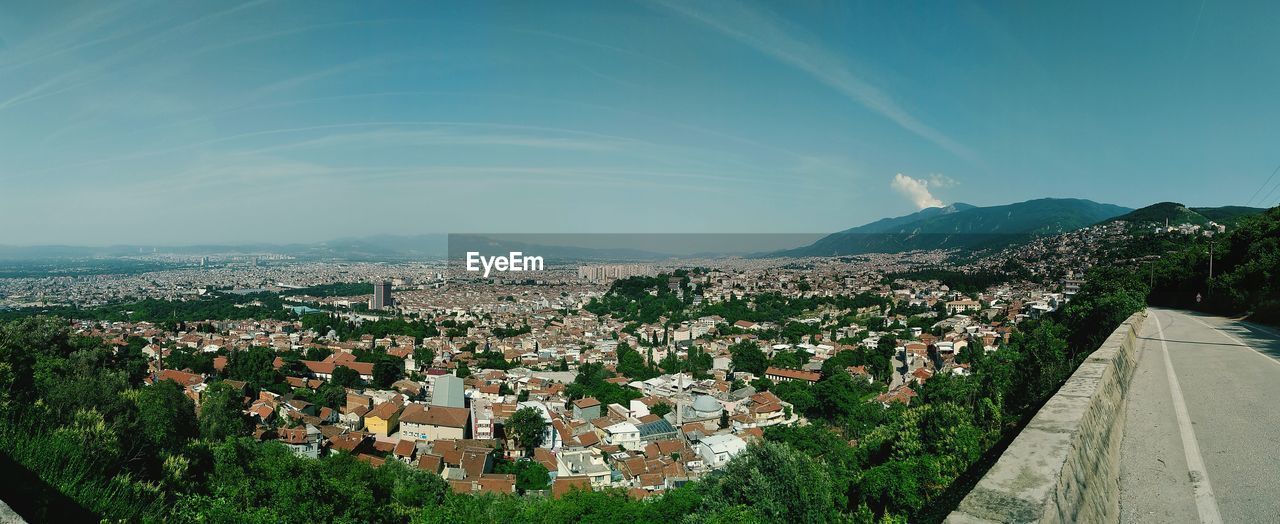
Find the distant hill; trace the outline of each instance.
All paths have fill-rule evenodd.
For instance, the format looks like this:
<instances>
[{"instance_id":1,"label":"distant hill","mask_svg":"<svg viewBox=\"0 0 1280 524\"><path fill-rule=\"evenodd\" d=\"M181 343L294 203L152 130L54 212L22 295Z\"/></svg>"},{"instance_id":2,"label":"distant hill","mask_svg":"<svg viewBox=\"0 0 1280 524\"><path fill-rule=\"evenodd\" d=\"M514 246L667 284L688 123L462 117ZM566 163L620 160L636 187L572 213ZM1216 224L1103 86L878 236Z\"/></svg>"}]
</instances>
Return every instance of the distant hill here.
<instances>
[{"instance_id":1,"label":"distant hill","mask_svg":"<svg viewBox=\"0 0 1280 524\"><path fill-rule=\"evenodd\" d=\"M1203 225L1210 221L1207 217L1186 207L1182 204L1174 202L1159 202L1104 221L1109 222L1123 221L1138 224L1159 223L1163 224L1167 220L1170 225L1190 224Z\"/></svg>"},{"instance_id":2,"label":"distant hill","mask_svg":"<svg viewBox=\"0 0 1280 524\"><path fill-rule=\"evenodd\" d=\"M1195 207L1190 209L1216 222L1228 225L1233 225L1243 218L1260 214L1268 210L1264 208L1260 208L1240 206L1224 206L1220 207Z\"/></svg>"},{"instance_id":3,"label":"distant hill","mask_svg":"<svg viewBox=\"0 0 1280 524\"><path fill-rule=\"evenodd\" d=\"M1110 219L1104 222L1124 221L1137 225L1158 224L1181 225L1185 224L1204 225L1211 221L1230 226L1235 224L1239 219L1264 212L1265 209L1240 206L1208 207L1200 207L1190 208L1180 203L1172 202L1159 202Z\"/></svg>"},{"instance_id":4,"label":"distant hill","mask_svg":"<svg viewBox=\"0 0 1280 524\"><path fill-rule=\"evenodd\" d=\"M943 207L927 208L918 212L899 217L881 219L871 223L846 230L839 233L885 233L894 232L909 224L936 217L977 208L978 207L964 203L956 203Z\"/></svg>"},{"instance_id":5,"label":"distant hill","mask_svg":"<svg viewBox=\"0 0 1280 524\"><path fill-rule=\"evenodd\" d=\"M900 252L913 250L962 248L975 249L999 247L1027 240L1034 237L1055 234L1082 228L1130 212L1130 208L1079 199L1058 199L1046 198L999 206L981 207L964 204L956 204L943 208L930 208L910 215L881 220L829 235L808 246L774 253L769 256L824 256Z\"/></svg>"}]
</instances>

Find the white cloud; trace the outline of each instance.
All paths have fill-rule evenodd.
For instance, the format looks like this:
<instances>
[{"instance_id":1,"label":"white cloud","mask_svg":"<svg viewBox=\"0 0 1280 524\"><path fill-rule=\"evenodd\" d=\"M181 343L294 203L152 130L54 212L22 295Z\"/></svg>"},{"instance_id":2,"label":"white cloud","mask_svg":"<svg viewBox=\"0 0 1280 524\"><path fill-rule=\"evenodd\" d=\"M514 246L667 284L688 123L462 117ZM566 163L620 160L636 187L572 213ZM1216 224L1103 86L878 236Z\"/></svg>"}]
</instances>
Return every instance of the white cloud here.
<instances>
[{"instance_id":1,"label":"white cloud","mask_svg":"<svg viewBox=\"0 0 1280 524\"><path fill-rule=\"evenodd\" d=\"M930 183L929 180L919 180L900 173L895 175L890 187L907 198L919 209L924 209L934 207L943 207L943 202L932 195L928 188Z\"/></svg>"},{"instance_id":2,"label":"white cloud","mask_svg":"<svg viewBox=\"0 0 1280 524\"><path fill-rule=\"evenodd\" d=\"M929 175L928 186L936 188L948 188L958 186L959 182L945 175L938 173Z\"/></svg>"}]
</instances>

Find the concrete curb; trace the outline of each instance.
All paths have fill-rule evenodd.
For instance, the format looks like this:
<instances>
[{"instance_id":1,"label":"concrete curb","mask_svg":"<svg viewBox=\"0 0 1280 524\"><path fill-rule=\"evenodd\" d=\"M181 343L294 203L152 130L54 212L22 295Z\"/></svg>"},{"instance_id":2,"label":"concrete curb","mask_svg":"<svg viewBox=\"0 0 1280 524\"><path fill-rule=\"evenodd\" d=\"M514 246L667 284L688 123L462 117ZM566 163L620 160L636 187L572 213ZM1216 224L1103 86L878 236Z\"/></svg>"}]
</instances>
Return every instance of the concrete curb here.
<instances>
[{"instance_id":1,"label":"concrete curb","mask_svg":"<svg viewBox=\"0 0 1280 524\"><path fill-rule=\"evenodd\" d=\"M18 514L11 509L4 501L0 501L0 524L26 524L26 521Z\"/></svg>"},{"instance_id":2,"label":"concrete curb","mask_svg":"<svg viewBox=\"0 0 1280 524\"><path fill-rule=\"evenodd\" d=\"M1137 364L1137 335L1148 313L1144 310L1129 317L1080 366L1019 434L994 465L944 522L953 524L1115 522L1119 521L1119 458L1129 385Z\"/></svg>"}]
</instances>

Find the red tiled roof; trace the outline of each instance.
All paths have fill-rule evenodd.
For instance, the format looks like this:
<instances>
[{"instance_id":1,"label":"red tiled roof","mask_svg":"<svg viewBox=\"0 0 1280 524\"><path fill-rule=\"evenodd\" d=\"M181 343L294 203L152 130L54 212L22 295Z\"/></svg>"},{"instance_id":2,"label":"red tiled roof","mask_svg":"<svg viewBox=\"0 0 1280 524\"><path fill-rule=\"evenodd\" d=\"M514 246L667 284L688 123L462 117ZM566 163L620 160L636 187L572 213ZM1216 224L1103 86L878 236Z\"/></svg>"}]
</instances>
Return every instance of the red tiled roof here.
<instances>
[{"instance_id":1,"label":"red tiled roof","mask_svg":"<svg viewBox=\"0 0 1280 524\"><path fill-rule=\"evenodd\" d=\"M427 409L424 405L416 403L412 403L407 405L400 415L400 423L419 424L428 424Z\"/></svg>"},{"instance_id":2,"label":"red tiled roof","mask_svg":"<svg viewBox=\"0 0 1280 524\"><path fill-rule=\"evenodd\" d=\"M466 473L468 478L477 478L486 473L489 465L488 456L489 454L488 450L474 449L469 449L464 452L460 462L460 466Z\"/></svg>"},{"instance_id":3,"label":"red tiled roof","mask_svg":"<svg viewBox=\"0 0 1280 524\"><path fill-rule=\"evenodd\" d=\"M171 369L167 369L159 372L155 379L156 383L162 380L172 380L182 386L187 387L202 383L204 382L204 378L200 375Z\"/></svg>"},{"instance_id":4,"label":"red tiled roof","mask_svg":"<svg viewBox=\"0 0 1280 524\"><path fill-rule=\"evenodd\" d=\"M484 474L477 481L478 487L477 491L484 493L509 494L515 492L515 475L511 474Z\"/></svg>"},{"instance_id":5,"label":"red tiled roof","mask_svg":"<svg viewBox=\"0 0 1280 524\"><path fill-rule=\"evenodd\" d=\"M577 437L578 441L582 446L587 447L593 446L599 444L600 440L598 435L592 431L581 434Z\"/></svg>"},{"instance_id":6,"label":"red tiled roof","mask_svg":"<svg viewBox=\"0 0 1280 524\"><path fill-rule=\"evenodd\" d=\"M432 406L426 411L425 424L441 427L460 428L466 428L470 415L470 411L465 408L456 408L441 406Z\"/></svg>"},{"instance_id":7,"label":"red tiled roof","mask_svg":"<svg viewBox=\"0 0 1280 524\"><path fill-rule=\"evenodd\" d=\"M766 371L766 376L774 376L797 380L801 380L809 382L816 382L821 379L821 375L815 372L811 372L782 368L768 367Z\"/></svg>"},{"instance_id":8,"label":"red tiled roof","mask_svg":"<svg viewBox=\"0 0 1280 524\"><path fill-rule=\"evenodd\" d=\"M347 367L355 371L361 375L368 376L373 374L373 363L349 361L344 363L324 362L302 360L301 363L308 368L309 371L314 374L332 374L336 367L340 365Z\"/></svg>"},{"instance_id":9,"label":"red tiled roof","mask_svg":"<svg viewBox=\"0 0 1280 524\"><path fill-rule=\"evenodd\" d=\"M553 484L552 493L554 498L559 498L570 491L576 489L591 490L590 479L585 476L563 476L556 479Z\"/></svg>"},{"instance_id":10,"label":"red tiled roof","mask_svg":"<svg viewBox=\"0 0 1280 524\"><path fill-rule=\"evenodd\" d=\"M364 461L375 467L380 467L385 463L385 459L372 455L365 454L361 454L356 456L357 459Z\"/></svg>"},{"instance_id":11,"label":"red tiled roof","mask_svg":"<svg viewBox=\"0 0 1280 524\"><path fill-rule=\"evenodd\" d=\"M534 449L534 460L540 463L550 471L555 471L557 468L557 460L555 456L551 451L541 447L539 447Z\"/></svg>"},{"instance_id":12,"label":"red tiled roof","mask_svg":"<svg viewBox=\"0 0 1280 524\"><path fill-rule=\"evenodd\" d=\"M366 434L362 433L357 432L344 434L334 436L329 439L331 448L350 452L354 452L358 448L364 443Z\"/></svg>"},{"instance_id":13,"label":"red tiled roof","mask_svg":"<svg viewBox=\"0 0 1280 524\"><path fill-rule=\"evenodd\" d=\"M425 454L420 456L417 463L417 468L434 473L439 473L442 469L442 457L438 455L429 454Z\"/></svg>"},{"instance_id":14,"label":"red tiled roof","mask_svg":"<svg viewBox=\"0 0 1280 524\"><path fill-rule=\"evenodd\" d=\"M399 404L392 402L385 402L375 407L364 416L376 418L383 420L389 420L399 412L401 407Z\"/></svg>"},{"instance_id":15,"label":"red tiled roof","mask_svg":"<svg viewBox=\"0 0 1280 524\"><path fill-rule=\"evenodd\" d=\"M305 444L308 442L306 429L300 427L298 428L287 428L278 430L278 440L279 440L288 444Z\"/></svg>"},{"instance_id":16,"label":"red tiled roof","mask_svg":"<svg viewBox=\"0 0 1280 524\"><path fill-rule=\"evenodd\" d=\"M393 452L396 456L405 458L412 457L416 448L415 442L411 440L400 440L396 445Z\"/></svg>"}]
</instances>

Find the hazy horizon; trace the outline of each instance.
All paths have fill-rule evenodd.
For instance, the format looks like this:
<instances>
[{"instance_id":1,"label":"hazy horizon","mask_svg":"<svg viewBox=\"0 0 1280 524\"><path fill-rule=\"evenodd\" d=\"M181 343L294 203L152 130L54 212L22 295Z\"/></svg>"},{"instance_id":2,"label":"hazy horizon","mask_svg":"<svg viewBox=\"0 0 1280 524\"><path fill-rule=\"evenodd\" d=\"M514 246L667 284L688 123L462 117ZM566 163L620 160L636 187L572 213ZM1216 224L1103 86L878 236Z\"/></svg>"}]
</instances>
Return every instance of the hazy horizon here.
<instances>
[{"instance_id":1,"label":"hazy horizon","mask_svg":"<svg viewBox=\"0 0 1280 524\"><path fill-rule=\"evenodd\" d=\"M256 0L231 4L181 4L145 1L54 3L23 0L0 8L0 220L7 224L0 245L311 243L350 237L520 230L556 233L730 232L793 233L831 232L945 203L996 205L1044 197L1079 198L1136 208L1165 200L1200 206L1276 204L1274 125L1280 115L1280 101L1272 93L1280 68L1268 50L1280 48L1277 3L1225 7L1197 2L1038 4L961 2L924 8L894 3L773 5L760 2L679 2L431 4L317 4L286 0Z\"/></svg>"}]
</instances>

